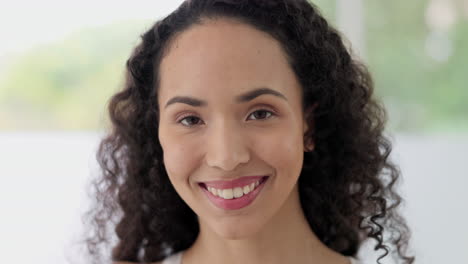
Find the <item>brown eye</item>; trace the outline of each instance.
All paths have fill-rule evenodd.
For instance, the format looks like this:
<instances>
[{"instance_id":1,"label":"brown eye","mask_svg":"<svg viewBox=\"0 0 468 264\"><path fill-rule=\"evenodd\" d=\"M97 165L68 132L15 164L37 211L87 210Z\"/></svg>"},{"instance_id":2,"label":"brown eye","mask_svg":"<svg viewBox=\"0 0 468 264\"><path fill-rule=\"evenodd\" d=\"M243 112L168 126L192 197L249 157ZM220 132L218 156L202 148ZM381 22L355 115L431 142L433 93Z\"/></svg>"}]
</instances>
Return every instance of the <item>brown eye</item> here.
<instances>
[{"instance_id":1,"label":"brown eye","mask_svg":"<svg viewBox=\"0 0 468 264\"><path fill-rule=\"evenodd\" d=\"M273 112L264 109L260 109L252 113L252 114L250 115L255 117L254 120L261 120L270 118L273 114Z\"/></svg>"},{"instance_id":2,"label":"brown eye","mask_svg":"<svg viewBox=\"0 0 468 264\"><path fill-rule=\"evenodd\" d=\"M180 123L185 126L190 127L198 124L201 119L195 116L187 116L178 121L178 123Z\"/></svg>"}]
</instances>

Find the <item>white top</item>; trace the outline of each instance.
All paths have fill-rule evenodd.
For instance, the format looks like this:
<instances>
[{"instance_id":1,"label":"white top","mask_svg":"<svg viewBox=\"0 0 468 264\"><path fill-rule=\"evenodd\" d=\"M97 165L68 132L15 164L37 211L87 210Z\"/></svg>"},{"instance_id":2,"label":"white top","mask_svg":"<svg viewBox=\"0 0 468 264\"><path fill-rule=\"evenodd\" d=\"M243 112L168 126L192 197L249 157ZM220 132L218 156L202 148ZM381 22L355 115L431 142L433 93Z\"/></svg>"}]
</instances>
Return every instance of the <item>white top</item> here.
<instances>
[{"instance_id":1,"label":"white top","mask_svg":"<svg viewBox=\"0 0 468 264\"><path fill-rule=\"evenodd\" d=\"M172 255L167 258L163 260L162 264L181 264L182 255L183 251L181 251L177 253ZM347 258L350 260L351 264L360 264L357 259L350 257Z\"/></svg>"}]
</instances>

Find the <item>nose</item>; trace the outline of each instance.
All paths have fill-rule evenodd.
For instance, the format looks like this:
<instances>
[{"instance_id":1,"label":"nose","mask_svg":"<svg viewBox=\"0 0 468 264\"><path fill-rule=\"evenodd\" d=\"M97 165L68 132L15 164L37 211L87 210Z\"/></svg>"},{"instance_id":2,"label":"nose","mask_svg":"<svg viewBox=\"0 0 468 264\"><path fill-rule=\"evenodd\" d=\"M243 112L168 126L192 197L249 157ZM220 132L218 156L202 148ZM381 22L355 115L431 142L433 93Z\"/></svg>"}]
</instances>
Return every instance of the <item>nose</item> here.
<instances>
[{"instance_id":1,"label":"nose","mask_svg":"<svg viewBox=\"0 0 468 264\"><path fill-rule=\"evenodd\" d=\"M236 124L228 124L228 122L220 122L216 127L212 127L208 135L206 157L207 166L216 167L226 171L232 171L240 164L249 162L250 156L249 149L246 143L246 139L241 131Z\"/></svg>"}]
</instances>

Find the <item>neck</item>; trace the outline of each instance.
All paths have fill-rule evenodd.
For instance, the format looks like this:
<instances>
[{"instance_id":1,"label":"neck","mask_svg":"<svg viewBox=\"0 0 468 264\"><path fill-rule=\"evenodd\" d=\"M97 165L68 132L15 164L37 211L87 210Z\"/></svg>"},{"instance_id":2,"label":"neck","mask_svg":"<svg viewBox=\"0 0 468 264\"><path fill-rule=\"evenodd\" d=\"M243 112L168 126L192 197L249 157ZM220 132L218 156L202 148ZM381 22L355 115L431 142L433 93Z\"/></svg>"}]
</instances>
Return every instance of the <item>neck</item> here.
<instances>
[{"instance_id":1,"label":"neck","mask_svg":"<svg viewBox=\"0 0 468 264\"><path fill-rule=\"evenodd\" d=\"M338 259L343 257L325 246L315 235L311 229L303 213L300 203L297 184L288 199L280 209L278 213L260 230L251 236L240 239L232 240L228 240L217 235L202 222L200 222L200 233L193 245L183 255L183 264L198 263L223 263L227 264L242 263L248 264L261 263L325 263L331 259ZM347 263L338 261L337 263Z\"/></svg>"}]
</instances>

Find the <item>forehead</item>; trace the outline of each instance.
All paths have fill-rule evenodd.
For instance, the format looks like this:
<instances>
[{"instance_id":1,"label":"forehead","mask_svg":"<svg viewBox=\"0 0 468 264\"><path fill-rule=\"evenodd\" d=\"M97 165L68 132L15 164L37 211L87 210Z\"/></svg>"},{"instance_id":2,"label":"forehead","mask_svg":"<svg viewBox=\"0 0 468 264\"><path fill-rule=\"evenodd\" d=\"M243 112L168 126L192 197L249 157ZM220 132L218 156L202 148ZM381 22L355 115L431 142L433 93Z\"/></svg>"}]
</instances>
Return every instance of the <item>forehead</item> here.
<instances>
[{"instance_id":1,"label":"forehead","mask_svg":"<svg viewBox=\"0 0 468 264\"><path fill-rule=\"evenodd\" d=\"M285 93L297 84L296 78L289 65L285 54L281 47L280 43L268 34L258 30L251 26L237 21L227 19L206 20L200 25L195 25L175 37L160 65L160 85L159 98L165 98L176 93L208 95L205 92L222 92L227 95L238 94L248 91L255 87L269 87Z\"/></svg>"}]
</instances>

